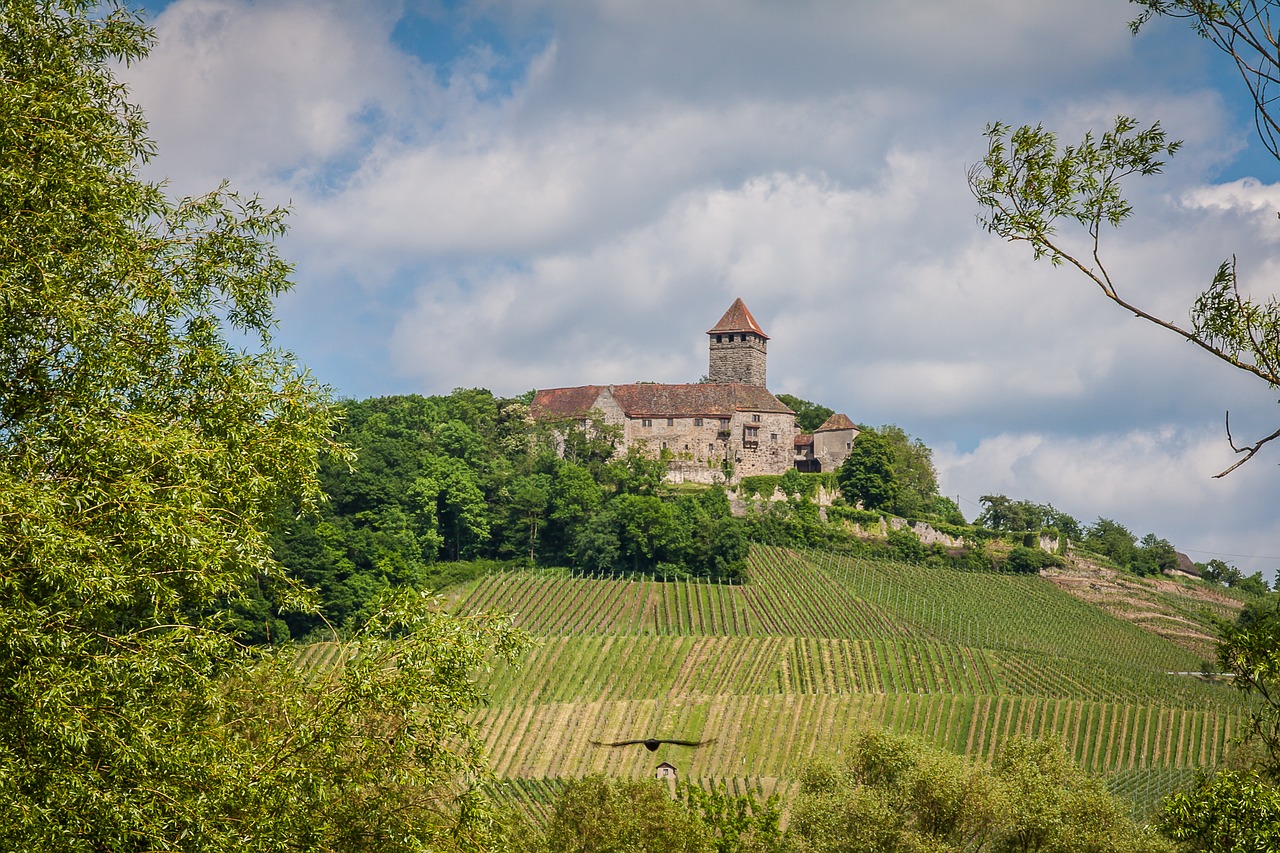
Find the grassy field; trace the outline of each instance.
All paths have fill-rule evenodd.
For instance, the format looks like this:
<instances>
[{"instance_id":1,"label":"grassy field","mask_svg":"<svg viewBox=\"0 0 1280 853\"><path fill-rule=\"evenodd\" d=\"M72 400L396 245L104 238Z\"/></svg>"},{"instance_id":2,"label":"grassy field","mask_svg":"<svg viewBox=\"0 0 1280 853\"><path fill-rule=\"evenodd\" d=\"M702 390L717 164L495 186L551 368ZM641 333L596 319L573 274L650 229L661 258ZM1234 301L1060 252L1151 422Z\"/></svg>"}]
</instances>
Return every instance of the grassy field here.
<instances>
[{"instance_id":1,"label":"grassy field","mask_svg":"<svg viewBox=\"0 0 1280 853\"><path fill-rule=\"evenodd\" d=\"M1238 694L1223 683L1189 675L1207 666L1196 644L1177 643L1038 576L977 573L756 546L745 585L577 577L565 572L518 572L483 577L458 599L461 611L509 611L540 643L518 668L498 667L490 677L491 704L476 716L510 801L536 812L561 780L595 772L635 777L649 775L660 761L670 761L685 778L728 781L769 792L790 790L805 763L820 755L838 759L861 726L874 725L916 734L958 752L987 757L1015 733L1061 739L1080 763L1144 808L1199 768L1217 764L1241 726L1244 709ZM714 740L704 747L610 748L591 743L649 736Z\"/></svg>"}]
</instances>

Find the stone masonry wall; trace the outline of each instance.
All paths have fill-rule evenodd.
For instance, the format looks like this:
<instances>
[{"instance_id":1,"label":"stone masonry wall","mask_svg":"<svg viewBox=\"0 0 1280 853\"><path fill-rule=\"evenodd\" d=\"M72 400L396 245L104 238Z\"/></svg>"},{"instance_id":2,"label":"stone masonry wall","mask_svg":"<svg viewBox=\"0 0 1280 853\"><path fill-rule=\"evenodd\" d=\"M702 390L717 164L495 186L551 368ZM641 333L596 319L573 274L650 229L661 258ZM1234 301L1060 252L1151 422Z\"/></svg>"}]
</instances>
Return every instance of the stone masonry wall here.
<instances>
[{"instance_id":1,"label":"stone masonry wall","mask_svg":"<svg viewBox=\"0 0 1280 853\"><path fill-rule=\"evenodd\" d=\"M724 341L717 343L713 337L710 343L709 366L708 379L714 383L737 383L761 386L766 386L766 341L754 335L747 335L748 340L741 340L742 335L734 335L734 342Z\"/></svg>"},{"instance_id":2,"label":"stone masonry wall","mask_svg":"<svg viewBox=\"0 0 1280 853\"><path fill-rule=\"evenodd\" d=\"M624 439L627 445L638 445L654 457L666 449L674 458L670 480L709 483L723 481L722 464L726 457L733 463L733 482L741 477L763 474L781 474L794 466L794 438L796 430L793 415L786 413L764 413L738 412L729 418L656 417L627 419L624 426Z\"/></svg>"}]
</instances>

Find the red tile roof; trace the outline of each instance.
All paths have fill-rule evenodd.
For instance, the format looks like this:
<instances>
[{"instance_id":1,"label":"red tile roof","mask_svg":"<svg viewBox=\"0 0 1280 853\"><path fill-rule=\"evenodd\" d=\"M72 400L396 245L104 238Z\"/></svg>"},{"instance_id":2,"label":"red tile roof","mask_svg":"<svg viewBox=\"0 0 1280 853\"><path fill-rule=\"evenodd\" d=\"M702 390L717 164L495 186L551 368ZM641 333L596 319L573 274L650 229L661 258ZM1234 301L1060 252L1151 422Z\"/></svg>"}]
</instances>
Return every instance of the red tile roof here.
<instances>
[{"instance_id":1,"label":"red tile roof","mask_svg":"<svg viewBox=\"0 0 1280 853\"><path fill-rule=\"evenodd\" d=\"M797 447L802 447L809 446L813 444L814 439L812 434L805 434L797 434L794 439L794 445Z\"/></svg>"},{"instance_id":2,"label":"red tile roof","mask_svg":"<svg viewBox=\"0 0 1280 853\"><path fill-rule=\"evenodd\" d=\"M537 391L531 404L531 415L536 419L582 418L595 404L604 386L589 385L585 386L541 390Z\"/></svg>"},{"instance_id":3,"label":"red tile roof","mask_svg":"<svg viewBox=\"0 0 1280 853\"><path fill-rule=\"evenodd\" d=\"M738 411L789 413L793 411L761 386L724 383L701 383L676 385L648 384L618 385L608 387L628 416L714 416L727 417Z\"/></svg>"},{"instance_id":4,"label":"red tile roof","mask_svg":"<svg viewBox=\"0 0 1280 853\"><path fill-rule=\"evenodd\" d=\"M846 414L832 414L815 432L820 431L857 430L857 427Z\"/></svg>"},{"instance_id":5,"label":"red tile roof","mask_svg":"<svg viewBox=\"0 0 1280 853\"><path fill-rule=\"evenodd\" d=\"M574 418L584 416L595 404L602 392L611 394L628 417L730 417L737 411L787 414L793 411L761 386L729 383L705 383L676 385L642 383L638 384L547 389L537 391L531 405L531 414L538 419Z\"/></svg>"},{"instance_id":6,"label":"red tile roof","mask_svg":"<svg viewBox=\"0 0 1280 853\"><path fill-rule=\"evenodd\" d=\"M716 325L706 333L711 334L731 332L751 332L767 340L768 338L745 305L741 298L737 298Z\"/></svg>"}]
</instances>

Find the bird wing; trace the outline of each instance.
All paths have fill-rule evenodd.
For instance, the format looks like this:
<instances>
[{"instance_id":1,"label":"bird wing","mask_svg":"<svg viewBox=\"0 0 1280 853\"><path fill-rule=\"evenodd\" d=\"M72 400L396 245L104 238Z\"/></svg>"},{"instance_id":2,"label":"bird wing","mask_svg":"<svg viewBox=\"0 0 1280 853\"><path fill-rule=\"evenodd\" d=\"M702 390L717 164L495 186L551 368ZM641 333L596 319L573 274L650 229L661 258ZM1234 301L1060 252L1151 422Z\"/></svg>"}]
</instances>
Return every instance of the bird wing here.
<instances>
[{"instance_id":1,"label":"bird wing","mask_svg":"<svg viewBox=\"0 0 1280 853\"><path fill-rule=\"evenodd\" d=\"M671 739L666 739L659 741L661 742L676 745L695 747L713 743L715 739L711 738L703 741L695 741Z\"/></svg>"}]
</instances>

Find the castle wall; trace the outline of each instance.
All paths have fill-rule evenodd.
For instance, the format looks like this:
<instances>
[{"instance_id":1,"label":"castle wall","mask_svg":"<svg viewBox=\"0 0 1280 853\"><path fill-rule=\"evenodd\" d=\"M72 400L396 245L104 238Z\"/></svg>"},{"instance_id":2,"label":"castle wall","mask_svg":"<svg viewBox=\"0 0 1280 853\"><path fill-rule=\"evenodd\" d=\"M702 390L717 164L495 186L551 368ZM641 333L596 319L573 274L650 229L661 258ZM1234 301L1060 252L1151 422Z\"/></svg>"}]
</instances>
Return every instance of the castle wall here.
<instances>
[{"instance_id":1,"label":"castle wall","mask_svg":"<svg viewBox=\"0 0 1280 853\"><path fill-rule=\"evenodd\" d=\"M734 481L743 476L783 473L794 466L794 438L796 431L793 413L738 412L728 418L706 417L628 418L623 429L627 445L640 445L649 455L656 456L666 449L674 457L671 479L678 481L715 482L721 479L722 462L727 458L733 463ZM707 475L702 476L700 469L706 469Z\"/></svg>"}]
</instances>

